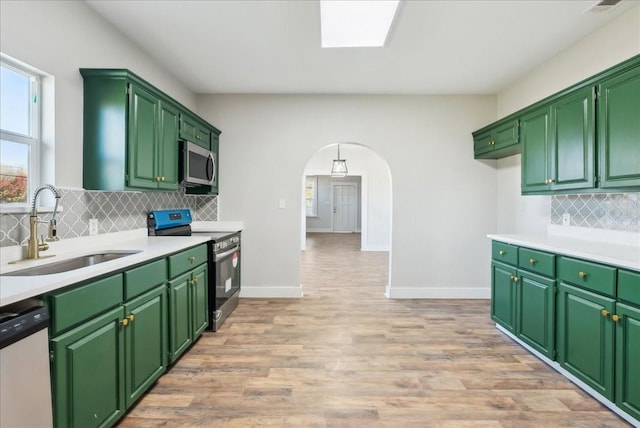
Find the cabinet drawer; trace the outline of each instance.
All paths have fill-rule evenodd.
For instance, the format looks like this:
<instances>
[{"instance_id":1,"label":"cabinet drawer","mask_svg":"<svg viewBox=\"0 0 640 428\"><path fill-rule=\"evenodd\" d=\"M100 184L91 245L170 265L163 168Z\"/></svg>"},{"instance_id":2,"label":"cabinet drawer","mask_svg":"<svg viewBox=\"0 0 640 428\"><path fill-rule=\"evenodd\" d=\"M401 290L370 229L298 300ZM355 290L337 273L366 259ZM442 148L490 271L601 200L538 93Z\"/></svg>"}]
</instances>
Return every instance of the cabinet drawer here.
<instances>
[{"instance_id":1,"label":"cabinet drawer","mask_svg":"<svg viewBox=\"0 0 640 428\"><path fill-rule=\"evenodd\" d=\"M558 261L558 276L561 281L579 286L583 288L610 296L615 298L616 272L615 268L594 263L565 257L560 257Z\"/></svg>"},{"instance_id":2,"label":"cabinet drawer","mask_svg":"<svg viewBox=\"0 0 640 428\"><path fill-rule=\"evenodd\" d=\"M204 244L199 246L189 249L169 257L169 277L174 278L179 275L190 270L207 261L207 245Z\"/></svg>"},{"instance_id":3,"label":"cabinet drawer","mask_svg":"<svg viewBox=\"0 0 640 428\"><path fill-rule=\"evenodd\" d=\"M129 299L145 292L151 289L167 280L167 262L165 258L151 263L129 270L124 273L124 296L125 300Z\"/></svg>"},{"instance_id":4,"label":"cabinet drawer","mask_svg":"<svg viewBox=\"0 0 640 428\"><path fill-rule=\"evenodd\" d=\"M91 318L100 313L123 302L123 279L121 274L117 274L76 288L59 294L51 295L49 299L51 303L52 321L52 330L51 334L54 335L86 319Z\"/></svg>"},{"instance_id":5,"label":"cabinet drawer","mask_svg":"<svg viewBox=\"0 0 640 428\"><path fill-rule=\"evenodd\" d=\"M543 275L551 277L555 277L555 255L535 250L520 247L518 250L518 266L523 269Z\"/></svg>"},{"instance_id":6,"label":"cabinet drawer","mask_svg":"<svg viewBox=\"0 0 640 428\"><path fill-rule=\"evenodd\" d=\"M513 265L517 265L517 247L512 245L496 241L492 241L492 259Z\"/></svg>"},{"instance_id":7,"label":"cabinet drawer","mask_svg":"<svg viewBox=\"0 0 640 428\"><path fill-rule=\"evenodd\" d=\"M621 270L618 273L618 293L617 295L618 299L637 305L640 305L640 273Z\"/></svg>"}]
</instances>

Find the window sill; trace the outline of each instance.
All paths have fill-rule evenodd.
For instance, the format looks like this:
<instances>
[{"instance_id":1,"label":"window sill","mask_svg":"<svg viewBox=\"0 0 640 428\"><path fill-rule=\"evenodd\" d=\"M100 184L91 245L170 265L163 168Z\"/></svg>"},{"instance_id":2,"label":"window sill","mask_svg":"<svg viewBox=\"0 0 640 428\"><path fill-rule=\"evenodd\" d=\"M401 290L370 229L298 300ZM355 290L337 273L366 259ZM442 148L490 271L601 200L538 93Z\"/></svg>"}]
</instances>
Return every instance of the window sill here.
<instances>
[{"instance_id":1,"label":"window sill","mask_svg":"<svg viewBox=\"0 0 640 428\"><path fill-rule=\"evenodd\" d=\"M30 206L8 206L4 205L4 206L0 205L0 214L30 214L31 210ZM53 212L54 206L43 206L41 207L37 207L37 213L49 213ZM63 206L58 206L57 212L63 212Z\"/></svg>"}]
</instances>

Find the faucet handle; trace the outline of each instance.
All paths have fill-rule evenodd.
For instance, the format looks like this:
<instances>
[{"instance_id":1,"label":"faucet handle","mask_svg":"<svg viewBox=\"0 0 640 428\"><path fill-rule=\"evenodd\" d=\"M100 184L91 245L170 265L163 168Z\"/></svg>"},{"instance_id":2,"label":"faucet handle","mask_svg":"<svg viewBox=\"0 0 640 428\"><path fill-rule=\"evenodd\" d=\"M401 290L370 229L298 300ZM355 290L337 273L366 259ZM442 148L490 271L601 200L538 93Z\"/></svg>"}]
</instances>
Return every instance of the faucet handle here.
<instances>
[{"instance_id":1,"label":"faucet handle","mask_svg":"<svg viewBox=\"0 0 640 428\"><path fill-rule=\"evenodd\" d=\"M39 244L38 245L39 251L45 251L49 249L49 245L45 243L44 235L41 235L41 239Z\"/></svg>"}]
</instances>

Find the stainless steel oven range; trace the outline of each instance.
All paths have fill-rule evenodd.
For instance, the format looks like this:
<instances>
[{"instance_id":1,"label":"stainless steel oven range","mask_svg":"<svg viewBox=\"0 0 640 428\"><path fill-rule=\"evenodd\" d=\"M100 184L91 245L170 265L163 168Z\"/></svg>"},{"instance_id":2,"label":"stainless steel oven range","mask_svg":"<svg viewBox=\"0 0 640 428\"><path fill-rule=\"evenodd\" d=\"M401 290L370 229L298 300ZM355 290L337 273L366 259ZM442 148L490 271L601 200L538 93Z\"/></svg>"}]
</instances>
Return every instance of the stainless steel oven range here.
<instances>
[{"instance_id":1,"label":"stainless steel oven range","mask_svg":"<svg viewBox=\"0 0 640 428\"><path fill-rule=\"evenodd\" d=\"M240 232L192 231L191 224L192 220L190 210L186 209L177 209L175 210L156 210L148 212L147 225L149 236L185 236L198 235L211 237L208 243L208 286L209 320L208 330L217 331L222 324L232 311L238 306L241 283L240 279L241 263Z\"/></svg>"},{"instance_id":2,"label":"stainless steel oven range","mask_svg":"<svg viewBox=\"0 0 640 428\"><path fill-rule=\"evenodd\" d=\"M233 310L238 306L241 283L241 232L192 232L193 235L207 235L211 237L209 244L209 269L210 287L215 287L209 290L209 330L217 331L220 326Z\"/></svg>"}]
</instances>

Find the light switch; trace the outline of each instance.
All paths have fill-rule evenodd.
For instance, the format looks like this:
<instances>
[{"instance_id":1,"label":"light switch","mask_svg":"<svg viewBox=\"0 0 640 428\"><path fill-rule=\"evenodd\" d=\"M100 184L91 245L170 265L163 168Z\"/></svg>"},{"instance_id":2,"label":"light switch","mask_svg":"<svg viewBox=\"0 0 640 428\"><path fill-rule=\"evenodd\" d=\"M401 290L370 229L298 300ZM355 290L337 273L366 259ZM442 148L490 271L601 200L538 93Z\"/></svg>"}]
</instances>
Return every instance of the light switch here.
<instances>
[{"instance_id":1,"label":"light switch","mask_svg":"<svg viewBox=\"0 0 640 428\"><path fill-rule=\"evenodd\" d=\"M285 209L286 207L286 200L282 198L279 201L279 208L281 209Z\"/></svg>"}]
</instances>

